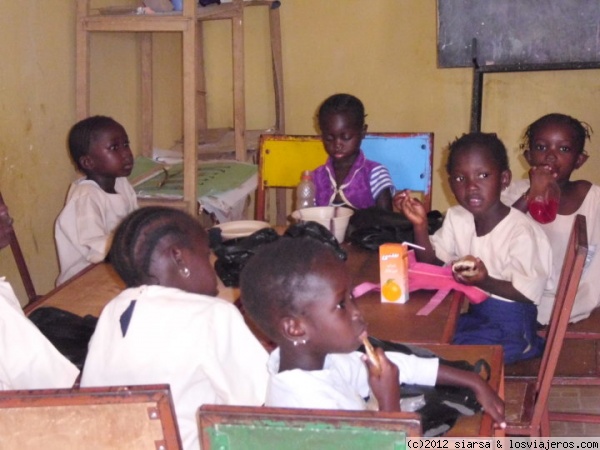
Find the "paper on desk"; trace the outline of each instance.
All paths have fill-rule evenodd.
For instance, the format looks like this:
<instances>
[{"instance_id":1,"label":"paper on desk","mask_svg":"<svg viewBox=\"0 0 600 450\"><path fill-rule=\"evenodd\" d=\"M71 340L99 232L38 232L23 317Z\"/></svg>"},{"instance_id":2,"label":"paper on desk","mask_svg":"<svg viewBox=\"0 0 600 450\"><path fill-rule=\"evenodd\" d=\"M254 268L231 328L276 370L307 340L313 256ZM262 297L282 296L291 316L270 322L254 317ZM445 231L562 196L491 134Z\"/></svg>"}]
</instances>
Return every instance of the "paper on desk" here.
<instances>
[{"instance_id":1,"label":"paper on desk","mask_svg":"<svg viewBox=\"0 0 600 450\"><path fill-rule=\"evenodd\" d=\"M201 161L198 168L198 183L197 187L198 201L207 212L213 214L220 223L242 219L245 210L247 198L257 187L258 178L256 165L227 160ZM155 161L150 158L138 157L135 162L133 171L129 178L138 196L154 198L183 198L183 164L179 162L166 164Z\"/></svg>"}]
</instances>

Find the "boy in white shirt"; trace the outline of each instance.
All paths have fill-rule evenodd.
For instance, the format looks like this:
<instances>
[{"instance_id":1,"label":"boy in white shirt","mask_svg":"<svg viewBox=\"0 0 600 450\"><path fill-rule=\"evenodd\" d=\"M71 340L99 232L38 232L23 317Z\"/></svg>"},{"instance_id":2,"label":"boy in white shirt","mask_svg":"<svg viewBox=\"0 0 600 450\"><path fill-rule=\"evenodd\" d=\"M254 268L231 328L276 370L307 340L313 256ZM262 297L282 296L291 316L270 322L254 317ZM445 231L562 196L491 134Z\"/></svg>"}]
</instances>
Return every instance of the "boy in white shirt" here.
<instances>
[{"instance_id":1,"label":"boy in white shirt","mask_svg":"<svg viewBox=\"0 0 600 450\"><path fill-rule=\"evenodd\" d=\"M129 139L123 127L112 118L101 116L94 116L83 120L74 125L69 134L68 143L70 154L77 167L85 176L72 183L68 193L66 203L55 224L55 237L61 272L57 280L57 285L61 284L89 265L104 260L110 247L112 232L123 218L138 207L136 194L126 177L130 175L133 165L133 157L129 144Z\"/></svg>"}]
</instances>

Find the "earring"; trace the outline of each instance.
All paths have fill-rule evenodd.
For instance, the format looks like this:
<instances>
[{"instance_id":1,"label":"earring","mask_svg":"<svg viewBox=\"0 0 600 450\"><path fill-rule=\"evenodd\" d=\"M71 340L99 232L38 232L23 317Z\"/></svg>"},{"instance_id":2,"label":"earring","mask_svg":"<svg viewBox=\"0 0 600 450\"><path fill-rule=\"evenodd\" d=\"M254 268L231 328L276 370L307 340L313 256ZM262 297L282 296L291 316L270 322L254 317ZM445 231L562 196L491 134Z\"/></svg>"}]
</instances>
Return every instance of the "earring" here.
<instances>
[{"instance_id":1,"label":"earring","mask_svg":"<svg viewBox=\"0 0 600 450\"><path fill-rule=\"evenodd\" d=\"M298 344L302 345L306 344L307 340L306 339L302 339L300 340L295 340L294 339L293 344L295 347L299 345Z\"/></svg>"},{"instance_id":2,"label":"earring","mask_svg":"<svg viewBox=\"0 0 600 450\"><path fill-rule=\"evenodd\" d=\"M179 271L180 275L184 278L189 278L191 273L190 272L189 268L185 267L179 269Z\"/></svg>"}]
</instances>

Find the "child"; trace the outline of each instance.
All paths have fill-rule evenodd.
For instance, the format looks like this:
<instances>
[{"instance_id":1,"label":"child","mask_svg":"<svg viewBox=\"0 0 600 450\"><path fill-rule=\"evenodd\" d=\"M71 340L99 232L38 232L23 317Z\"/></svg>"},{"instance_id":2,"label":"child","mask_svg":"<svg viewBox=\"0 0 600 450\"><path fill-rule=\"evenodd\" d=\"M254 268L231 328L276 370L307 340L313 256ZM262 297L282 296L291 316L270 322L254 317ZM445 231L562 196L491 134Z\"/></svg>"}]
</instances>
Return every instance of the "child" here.
<instances>
[{"instance_id":1,"label":"child","mask_svg":"<svg viewBox=\"0 0 600 450\"><path fill-rule=\"evenodd\" d=\"M404 192L397 195L394 201L414 225L415 243L426 249L416 251L417 259L422 262L437 264L448 264L467 256L476 262L473 270L455 273L456 280L464 284L476 286L489 293L490 297L482 303L470 306L469 312L459 318L454 344L497 344L503 346L505 363L539 356L543 350L543 340L536 335L537 307L551 271L552 258L550 245L543 231L521 212L500 202L501 191L510 183L511 178L505 146L494 134L473 133L462 136L451 144L446 168L451 189L459 205L449 208L441 228L430 238L427 232L426 214L422 204Z\"/></svg>"},{"instance_id":2,"label":"child","mask_svg":"<svg viewBox=\"0 0 600 450\"><path fill-rule=\"evenodd\" d=\"M72 388L79 374L79 370L61 354L46 338L34 324L30 322L24 314L12 288L9 283L5 281L4 277L0 277L0 342L0 390ZM8 213L8 209L0 196L0 249L9 245L12 231L12 219Z\"/></svg>"},{"instance_id":3,"label":"child","mask_svg":"<svg viewBox=\"0 0 600 450\"><path fill-rule=\"evenodd\" d=\"M62 283L89 265L104 260L108 252L111 235L119 221L138 206L135 192L126 177L130 174L133 167L133 157L126 132L120 124L111 118L102 116L94 116L83 120L74 125L69 133L68 144L71 156L77 167L85 176L72 183L68 193L66 203L55 224L55 236L61 271L57 281L57 285Z\"/></svg>"},{"instance_id":4,"label":"child","mask_svg":"<svg viewBox=\"0 0 600 450\"><path fill-rule=\"evenodd\" d=\"M581 214L586 217L588 236L588 252L586 266L578 290L570 321L574 322L584 319L600 304L600 285L597 277L600 272L600 259L595 256L600 238L600 187L586 180L571 181L572 172L580 167L587 161L588 156L584 149L585 140L590 138L589 126L568 115L554 113L543 116L528 126L524 136L524 156L531 167L528 180L520 180L513 183L503 194L503 201L522 211L527 212L527 196L531 188L542 193L550 182L556 182L561 190L557 218L549 223L540 225L548 237L553 249L553 278L558 281L563 262L569 235L576 215ZM556 292L552 289L545 291L538 308L538 323L548 324Z\"/></svg>"},{"instance_id":5,"label":"child","mask_svg":"<svg viewBox=\"0 0 600 450\"><path fill-rule=\"evenodd\" d=\"M325 149L329 157L325 165L318 167L313 173L316 190L316 206L345 205L355 209L364 209L375 206L391 211L394 186L387 168L380 164L366 159L360 148L361 142L367 130L367 126L364 121L365 117L364 106L358 98L348 94L335 94L324 101L318 112L318 121Z\"/></svg>"},{"instance_id":6,"label":"child","mask_svg":"<svg viewBox=\"0 0 600 450\"><path fill-rule=\"evenodd\" d=\"M92 386L170 383L184 449L199 449L199 439L195 413L202 403L261 405L264 399L268 377L266 366L268 354L249 330L237 308L231 303L215 297L217 290L216 275L209 261L208 237L198 221L184 212L164 207L146 207L133 212L118 226L110 253L110 261L129 288L112 300L103 310L89 345L89 351L83 371L81 386Z\"/></svg>"},{"instance_id":7,"label":"child","mask_svg":"<svg viewBox=\"0 0 600 450\"><path fill-rule=\"evenodd\" d=\"M256 323L279 347L272 352L269 362L271 376L266 399L266 406L356 410L368 409L366 399L372 391L380 411L400 411L400 383L447 384L467 387L474 390L480 403L498 424L503 424L503 404L479 375L438 364L438 358L424 358L398 353L385 353L379 348L376 353L380 362L380 374L376 374L375 366L356 350L367 335L367 326L354 301L350 277L344 263L338 259L330 248L311 238L282 238L273 243L265 245L248 262L241 274L242 302L247 312Z\"/></svg>"}]
</instances>

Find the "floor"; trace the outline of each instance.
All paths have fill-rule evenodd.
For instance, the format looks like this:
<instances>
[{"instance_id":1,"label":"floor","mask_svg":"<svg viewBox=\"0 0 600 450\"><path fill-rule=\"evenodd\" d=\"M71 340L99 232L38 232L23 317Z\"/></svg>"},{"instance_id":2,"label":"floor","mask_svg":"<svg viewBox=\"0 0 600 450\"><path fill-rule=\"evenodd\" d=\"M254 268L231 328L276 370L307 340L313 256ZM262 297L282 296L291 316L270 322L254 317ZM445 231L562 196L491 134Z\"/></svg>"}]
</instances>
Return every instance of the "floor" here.
<instances>
[{"instance_id":1,"label":"floor","mask_svg":"<svg viewBox=\"0 0 600 450\"><path fill-rule=\"evenodd\" d=\"M583 412L600 414L600 386L581 387L563 386L556 386L551 389L549 401L549 411L574 412ZM589 424L560 422L551 422L551 435L554 437L571 437L600 436L600 424Z\"/></svg>"}]
</instances>

